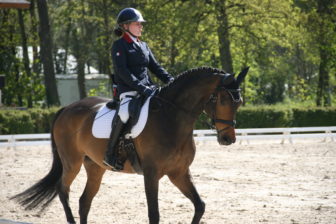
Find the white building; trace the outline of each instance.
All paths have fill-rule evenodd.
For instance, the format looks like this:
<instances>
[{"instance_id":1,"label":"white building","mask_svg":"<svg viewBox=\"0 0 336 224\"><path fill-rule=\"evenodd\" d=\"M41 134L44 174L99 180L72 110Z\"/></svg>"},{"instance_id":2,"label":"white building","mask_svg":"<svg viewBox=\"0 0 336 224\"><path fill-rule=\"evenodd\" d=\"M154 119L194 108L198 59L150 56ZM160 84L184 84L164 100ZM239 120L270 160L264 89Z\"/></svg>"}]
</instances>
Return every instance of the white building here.
<instances>
[{"instance_id":1,"label":"white building","mask_svg":"<svg viewBox=\"0 0 336 224\"><path fill-rule=\"evenodd\" d=\"M77 74L72 74L70 75L56 75L57 85L58 92L61 105L64 106L69 104L80 99L78 86L77 79ZM86 83L85 81L86 88L88 95L92 95L105 97L112 98L112 93L109 81L108 75L100 74L85 74Z\"/></svg>"},{"instance_id":2,"label":"white building","mask_svg":"<svg viewBox=\"0 0 336 224\"><path fill-rule=\"evenodd\" d=\"M70 54L67 57L67 65L66 74L56 74L57 87L60 100L61 106L64 106L69 104L80 99L79 95L79 91L77 79L76 69L77 63L75 57ZM91 67L85 66L85 83L88 96L89 95L93 95L106 97L111 98L112 96L112 92L108 75L104 74L98 74L98 71L94 67L90 66ZM30 63L33 59L33 52L32 47L28 47L28 52ZM18 46L18 57L23 58L22 48ZM58 52L58 56L64 54L64 50L59 48Z\"/></svg>"}]
</instances>

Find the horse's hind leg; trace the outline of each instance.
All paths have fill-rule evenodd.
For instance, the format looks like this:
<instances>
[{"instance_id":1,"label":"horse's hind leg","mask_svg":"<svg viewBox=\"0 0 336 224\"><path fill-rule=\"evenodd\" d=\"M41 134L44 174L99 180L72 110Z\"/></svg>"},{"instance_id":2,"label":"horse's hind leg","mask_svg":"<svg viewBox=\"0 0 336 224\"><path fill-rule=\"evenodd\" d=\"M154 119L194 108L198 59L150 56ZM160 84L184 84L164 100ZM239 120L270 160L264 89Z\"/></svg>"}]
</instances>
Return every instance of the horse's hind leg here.
<instances>
[{"instance_id":1,"label":"horse's hind leg","mask_svg":"<svg viewBox=\"0 0 336 224\"><path fill-rule=\"evenodd\" d=\"M195 208L195 213L192 222L192 224L198 224L200 221L204 213L205 209L205 204L201 199L192 181L192 177L190 175L189 168L187 171L182 173L178 171L173 173L173 174L168 175L168 176L171 181L185 196L191 200Z\"/></svg>"},{"instance_id":2,"label":"horse's hind leg","mask_svg":"<svg viewBox=\"0 0 336 224\"><path fill-rule=\"evenodd\" d=\"M64 209L66 215L67 221L70 224L74 224L75 222L71 209L69 205L69 198L70 186L75 178L79 172L82 164L83 162L83 156L77 155L72 155L74 156L62 157L63 158L69 158L66 160L62 160L63 168L63 172L61 180L58 185L58 191L59 197Z\"/></svg>"},{"instance_id":3,"label":"horse's hind leg","mask_svg":"<svg viewBox=\"0 0 336 224\"><path fill-rule=\"evenodd\" d=\"M90 159L87 157L85 157L84 164L87 174L87 181L84 192L80 198L79 210L80 218L80 224L86 224L88 215L91 205L92 201L94 197L98 191L102 180L103 174L104 174L106 170L102 168L95 163Z\"/></svg>"}]
</instances>

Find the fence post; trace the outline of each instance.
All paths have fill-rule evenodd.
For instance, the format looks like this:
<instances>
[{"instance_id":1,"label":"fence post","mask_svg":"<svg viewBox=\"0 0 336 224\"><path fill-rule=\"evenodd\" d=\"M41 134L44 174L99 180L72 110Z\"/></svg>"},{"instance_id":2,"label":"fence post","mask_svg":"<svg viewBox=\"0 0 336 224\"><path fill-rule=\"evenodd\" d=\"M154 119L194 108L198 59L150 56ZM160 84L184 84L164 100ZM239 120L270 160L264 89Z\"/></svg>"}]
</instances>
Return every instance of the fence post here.
<instances>
[{"instance_id":1,"label":"fence post","mask_svg":"<svg viewBox=\"0 0 336 224\"><path fill-rule=\"evenodd\" d=\"M327 142L328 136L330 139L330 141L334 142L334 139L333 134L331 130L326 130L325 132L326 134L324 139L323 142Z\"/></svg>"},{"instance_id":2,"label":"fence post","mask_svg":"<svg viewBox=\"0 0 336 224\"><path fill-rule=\"evenodd\" d=\"M286 140L287 138L288 140L292 145L293 143L291 136L291 132L289 131L284 131L283 133L283 137L281 143L282 144L284 144Z\"/></svg>"},{"instance_id":3,"label":"fence post","mask_svg":"<svg viewBox=\"0 0 336 224\"><path fill-rule=\"evenodd\" d=\"M247 137L248 134L245 132L243 132L242 135L242 137L239 143L241 145L243 143L244 139L244 137ZM248 145L249 143L250 145L249 139L247 138L245 138L245 139Z\"/></svg>"},{"instance_id":4,"label":"fence post","mask_svg":"<svg viewBox=\"0 0 336 224\"><path fill-rule=\"evenodd\" d=\"M16 144L15 135L11 135L9 139L8 140L9 145L8 148L9 149L12 147L14 150L16 147L16 146L15 142Z\"/></svg>"}]
</instances>

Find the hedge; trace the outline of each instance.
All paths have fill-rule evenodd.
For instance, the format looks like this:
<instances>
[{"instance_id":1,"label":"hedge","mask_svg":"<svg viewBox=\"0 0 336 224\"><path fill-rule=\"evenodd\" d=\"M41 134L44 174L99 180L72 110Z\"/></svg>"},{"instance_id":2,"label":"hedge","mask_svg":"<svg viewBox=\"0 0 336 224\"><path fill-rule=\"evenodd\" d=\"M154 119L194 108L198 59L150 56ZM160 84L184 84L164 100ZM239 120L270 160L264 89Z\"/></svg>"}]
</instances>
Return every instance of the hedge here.
<instances>
[{"instance_id":1,"label":"hedge","mask_svg":"<svg viewBox=\"0 0 336 224\"><path fill-rule=\"evenodd\" d=\"M237 128L262 128L285 127L303 127L326 126L336 126L336 107L322 107L300 108L294 108L282 106L251 106L247 107L240 107L237 113L236 119L237 121ZM207 129L209 128L205 121L205 120L209 122L211 121L202 114L196 123L195 129Z\"/></svg>"},{"instance_id":2,"label":"hedge","mask_svg":"<svg viewBox=\"0 0 336 224\"><path fill-rule=\"evenodd\" d=\"M303 127L326 126L336 126L336 107L322 107L300 108L286 108L272 107L257 107L247 108L241 107L237 114L237 128L260 128L283 127Z\"/></svg>"},{"instance_id":3,"label":"hedge","mask_svg":"<svg viewBox=\"0 0 336 224\"><path fill-rule=\"evenodd\" d=\"M293 116L292 122L292 126L302 127L309 126L335 126L336 124L336 107L330 107L326 108L318 107L317 108L301 109L297 109L297 108L292 110Z\"/></svg>"},{"instance_id":4,"label":"hedge","mask_svg":"<svg viewBox=\"0 0 336 224\"><path fill-rule=\"evenodd\" d=\"M287 109L276 108L266 107L251 107L247 108L241 107L238 112L236 117L237 123L237 128L255 128L278 127L287 127L291 126L292 117L292 111Z\"/></svg>"},{"instance_id":5,"label":"hedge","mask_svg":"<svg viewBox=\"0 0 336 224\"><path fill-rule=\"evenodd\" d=\"M58 109L59 108L51 108L49 109L31 109L27 110L17 109L10 109L0 110L0 135L9 134L17 134L40 133L49 133L52 121L54 116Z\"/></svg>"},{"instance_id":6,"label":"hedge","mask_svg":"<svg viewBox=\"0 0 336 224\"><path fill-rule=\"evenodd\" d=\"M323 107L301 108L295 108L275 106L256 106L252 107L241 107L237 114L237 128L258 128L281 127L299 127L322 126L336 126L336 107ZM0 110L0 135L9 134L42 133L49 133L53 118L58 109L59 108L51 108L49 109L39 109L17 110L12 109ZM208 129L209 127L210 119L205 114L201 114L195 125L195 129Z\"/></svg>"}]
</instances>

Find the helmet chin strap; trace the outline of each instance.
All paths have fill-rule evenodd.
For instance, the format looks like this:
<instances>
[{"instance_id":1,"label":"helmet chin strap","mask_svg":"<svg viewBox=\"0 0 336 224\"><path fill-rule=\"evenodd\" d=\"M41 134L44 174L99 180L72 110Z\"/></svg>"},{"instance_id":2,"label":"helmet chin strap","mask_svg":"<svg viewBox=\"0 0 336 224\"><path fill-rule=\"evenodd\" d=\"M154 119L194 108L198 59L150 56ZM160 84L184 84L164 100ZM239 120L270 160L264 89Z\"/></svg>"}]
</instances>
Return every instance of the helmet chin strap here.
<instances>
[{"instance_id":1,"label":"helmet chin strap","mask_svg":"<svg viewBox=\"0 0 336 224\"><path fill-rule=\"evenodd\" d=\"M133 34L128 30L125 31L135 38L138 38L138 36L136 36Z\"/></svg>"},{"instance_id":2,"label":"helmet chin strap","mask_svg":"<svg viewBox=\"0 0 336 224\"><path fill-rule=\"evenodd\" d=\"M121 26L119 24L119 26L122 30L123 31L129 33L132 37L137 38L139 37L137 36L135 36L129 29L125 29Z\"/></svg>"}]
</instances>

